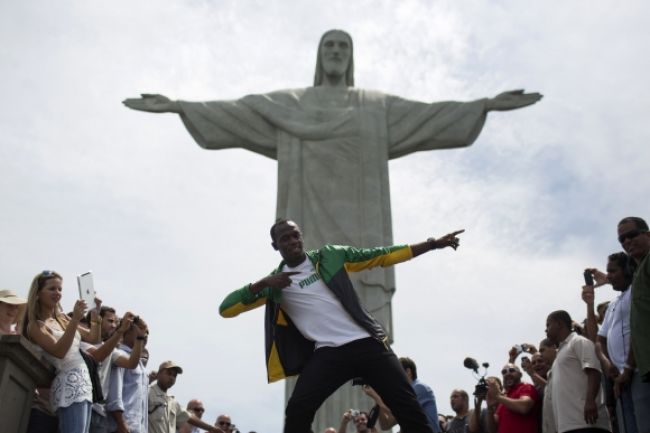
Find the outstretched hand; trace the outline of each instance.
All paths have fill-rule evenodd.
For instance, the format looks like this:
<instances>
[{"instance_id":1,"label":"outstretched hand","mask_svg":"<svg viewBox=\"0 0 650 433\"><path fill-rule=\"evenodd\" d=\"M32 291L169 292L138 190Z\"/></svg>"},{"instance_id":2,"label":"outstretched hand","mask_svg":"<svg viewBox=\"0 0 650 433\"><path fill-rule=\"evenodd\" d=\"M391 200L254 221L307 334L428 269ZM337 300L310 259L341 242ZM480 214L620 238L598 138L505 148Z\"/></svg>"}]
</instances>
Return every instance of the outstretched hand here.
<instances>
[{"instance_id":1,"label":"outstretched hand","mask_svg":"<svg viewBox=\"0 0 650 433\"><path fill-rule=\"evenodd\" d=\"M141 98L131 98L125 99L122 103L129 108L140 111L156 113L164 113L169 112L178 113L182 112L178 103L163 95L157 94L141 94Z\"/></svg>"},{"instance_id":2,"label":"outstretched hand","mask_svg":"<svg viewBox=\"0 0 650 433\"><path fill-rule=\"evenodd\" d=\"M453 248L455 250L458 248L460 239L457 236L466 230L462 229L445 235L439 238L434 240L434 244L436 249L440 249L444 248L449 247Z\"/></svg>"},{"instance_id":3,"label":"outstretched hand","mask_svg":"<svg viewBox=\"0 0 650 433\"><path fill-rule=\"evenodd\" d=\"M525 107L533 104L542 99L543 95L537 92L529 93L524 93L523 89L501 92L496 97L488 99L486 107L487 111L503 111L512 110Z\"/></svg>"}]
</instances>

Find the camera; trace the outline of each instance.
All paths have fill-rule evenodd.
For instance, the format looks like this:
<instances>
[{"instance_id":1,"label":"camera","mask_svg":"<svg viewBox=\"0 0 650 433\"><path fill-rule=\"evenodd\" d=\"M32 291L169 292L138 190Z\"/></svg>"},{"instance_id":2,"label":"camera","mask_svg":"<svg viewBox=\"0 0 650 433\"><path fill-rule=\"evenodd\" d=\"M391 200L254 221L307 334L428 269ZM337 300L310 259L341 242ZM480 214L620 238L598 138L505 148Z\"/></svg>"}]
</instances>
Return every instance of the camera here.
<instances>
[{"instance_id":1,"label":"camera","mask_svg":"<svg viewBox=\"0 0 650 433\"><path fill-rule=\"evenodd\" d=\"M138 325L140 321L140 317L136 315L135 317L134 315L133 321L132 323L136 325Z\"/></svg>"},{"instance_id":2,"label":"camera","mask_svg":"<svg viewBox=\"0 0 650 433\"><path fill-rule=\"evenodd\" d=\"M487 374L487 370L489 366L489 363L485 362L481 364L484 369L483 375L480 375L479 371L479 364L474 358L466 357L463 364L467 368L473 370L474 374L478 378L478 382L476 386L473 394L474 396L483 397L487 394L488 386L485 377Z\"/></svg>"},{"instance_id":3,"label":"camera","mask_svg":"<svg viewBox=\"0 0 650 433\"><path fill-rule=\"evenodd\" d=\"M356 409L354 409L350 411L350 413L352 418L355 418L360 415L360 410Z\"/></svg>"},{"instance_id":4,"label":"camera","mask_svg":"<svg viewBox=\"0 0 650 433\"><path fill-rule=\"evenodd\" d=\"M355 386L361 386L366 385L366 382L364 378L362 377L356 377L352 379L352 385Z\"/></svg>"}]
</instances>

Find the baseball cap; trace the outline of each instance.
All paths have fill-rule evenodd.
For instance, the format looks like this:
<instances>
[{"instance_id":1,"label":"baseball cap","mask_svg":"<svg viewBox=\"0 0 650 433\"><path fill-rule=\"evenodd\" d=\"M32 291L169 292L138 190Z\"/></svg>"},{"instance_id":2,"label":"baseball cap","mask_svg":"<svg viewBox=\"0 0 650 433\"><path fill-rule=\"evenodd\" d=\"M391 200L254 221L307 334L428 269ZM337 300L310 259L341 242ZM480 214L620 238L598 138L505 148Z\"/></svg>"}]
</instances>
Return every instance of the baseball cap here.
<instances>
[{"instance_id":1,"label":"baseball cap","mask_svg":"<svg viewBox=\"0 0 650 433\"><path fill-rule=\"evenodd\" d=\"M176 369L178 374L182 374L183 371L181 367L172 361L168 360L160 364L158 372L164 369Z\"/></svg>"}]
</instances>

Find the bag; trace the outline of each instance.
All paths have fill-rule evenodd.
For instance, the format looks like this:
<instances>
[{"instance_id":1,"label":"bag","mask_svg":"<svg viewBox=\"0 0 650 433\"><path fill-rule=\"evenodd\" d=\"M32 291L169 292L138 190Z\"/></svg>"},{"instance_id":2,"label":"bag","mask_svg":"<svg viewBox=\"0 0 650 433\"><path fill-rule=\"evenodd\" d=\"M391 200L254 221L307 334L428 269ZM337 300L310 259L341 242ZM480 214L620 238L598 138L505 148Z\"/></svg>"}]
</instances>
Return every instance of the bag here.
<instances>
[{"instance_id":1,"label":"bag","mask_svg":"<svg viewBox=\"0 0 650 433\"><path fill-rule=\"evenodd\" d=\"M104 402L104 397L99 376L98 369L98 364L96 360L90 355L80 349L81 355L85 362L88 369L92 385L92 399L93 403L100 403Z\"/></svg>"}]
</instances>

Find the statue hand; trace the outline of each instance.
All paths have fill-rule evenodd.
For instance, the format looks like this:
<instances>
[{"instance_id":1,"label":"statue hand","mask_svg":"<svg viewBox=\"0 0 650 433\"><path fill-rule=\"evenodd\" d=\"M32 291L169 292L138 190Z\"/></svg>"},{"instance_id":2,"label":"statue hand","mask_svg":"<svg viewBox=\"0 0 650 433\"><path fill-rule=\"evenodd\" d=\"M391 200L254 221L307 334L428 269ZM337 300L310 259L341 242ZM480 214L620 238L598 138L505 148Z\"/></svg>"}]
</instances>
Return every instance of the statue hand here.
<instances>
[{"instance_id":1,"label":"statue hand","mask_svg":"<svg viewBox=\"0 0 650 433\"><path fill-rule=\"evenodd\" d=\"M156 113L174 112L180 114L181 110L179 104L176 102L163 95L155 94L141 94L141 98L128 98L121 102L128 107L135 110Z\"/></svg>"},{"instance_id":2,"label":"statue hand","mask_svg":"<svg viewBox=\"0 0 650 433\"><path fill-rule=\"evenodd\" d=\"M487 111L504 111L516 109L531 105L539 101L544 96L539 93L524 93L524 89L520 90L507 91L502 93L493 98L488 99L486 107Z\"/></svg>"}]
</instances>

